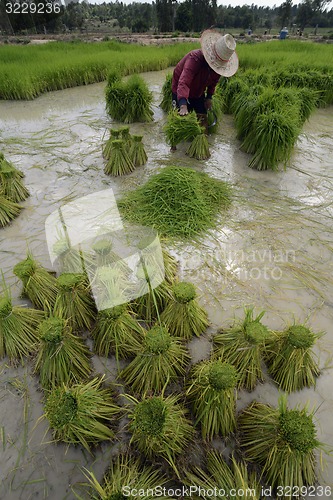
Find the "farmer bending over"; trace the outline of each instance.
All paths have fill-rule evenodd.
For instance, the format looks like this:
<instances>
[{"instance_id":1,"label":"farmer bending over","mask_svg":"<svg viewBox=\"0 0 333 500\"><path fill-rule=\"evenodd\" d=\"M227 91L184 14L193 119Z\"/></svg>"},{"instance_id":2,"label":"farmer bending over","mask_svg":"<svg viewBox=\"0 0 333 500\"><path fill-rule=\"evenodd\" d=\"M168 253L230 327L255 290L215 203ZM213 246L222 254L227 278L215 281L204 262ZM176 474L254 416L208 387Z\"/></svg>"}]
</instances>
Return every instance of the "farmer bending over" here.
<instances>
[{"instance_id":1,"label":"farmer bending over","mask_svg":"<svg viewBox=\"0 0 333 500\"><path fill-rule=\"evenodd\" d=\"M183 57L174 69L172 81L172 92L173 106L178 108L181 116L187 115L189 111L195 110L202 125L207 129L208 125L207 120L207 111L212 107L212 97L215 91L216 86L221 76L229 77L236 73L238 66L238 57L235 51L236 43L233 37L229 34L223 35L217 31L208 29L203 32L200 41L201 45L201 49L193 50Z\"/></svg>"}]
</instances>

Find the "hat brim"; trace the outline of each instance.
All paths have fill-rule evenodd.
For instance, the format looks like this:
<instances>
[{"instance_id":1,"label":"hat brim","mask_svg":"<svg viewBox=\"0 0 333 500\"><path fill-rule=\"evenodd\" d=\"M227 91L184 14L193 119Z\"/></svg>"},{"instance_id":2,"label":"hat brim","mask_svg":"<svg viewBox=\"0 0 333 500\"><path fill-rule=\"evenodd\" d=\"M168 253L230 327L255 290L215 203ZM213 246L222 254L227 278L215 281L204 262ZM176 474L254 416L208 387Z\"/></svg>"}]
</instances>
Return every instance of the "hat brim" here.
<instances>
[{"instance_id":1,"label":"hat brim","mask_svg":"<svg viewBox=\"0 0 333 500\"><path fill-rule=\"evenodd\" d=\"M233 75L237 72L239 64L238 57L235 51L229 60L225 62L220 61L214 54L214 45L217 40L221 38L221 33L211 30L206 30L202 33L200 41L201 45L201 49L206 60L210 67L218 74L222 76L229 77Z\"/></svg>"}]
</instances>

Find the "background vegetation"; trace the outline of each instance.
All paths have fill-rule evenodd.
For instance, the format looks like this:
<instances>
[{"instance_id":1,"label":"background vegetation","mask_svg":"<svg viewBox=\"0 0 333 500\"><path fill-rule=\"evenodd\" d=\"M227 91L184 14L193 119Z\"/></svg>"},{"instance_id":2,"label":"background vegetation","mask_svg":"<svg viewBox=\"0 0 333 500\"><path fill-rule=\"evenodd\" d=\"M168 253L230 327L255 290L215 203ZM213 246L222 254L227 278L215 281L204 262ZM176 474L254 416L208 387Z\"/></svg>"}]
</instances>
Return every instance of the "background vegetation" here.
<instances>
[{"instance_id":1,"label":"background vegetation","mask_svg":"<svg viewBox=\"0 0 333 500\"><path fill-rule=\"evenodd\" d=\"M144 3L134 2L127 4L118 1L95 4L72 2L65 7L61 6L60 13L23 15L19 13L15 14L8 14L6 4L15 0L0 0L0 32L7 34L68 32L79 29L85 32L126 32L141 33L150 31L156 34L160 32L199 32L208 27L214 25L227 30L235 29L239 32L251 30L260 33L278 30L287 25L293 33L299 28L303 32L305 28L315 34L324 33L328 36L333 35L333 9L329 9L330 0L303 0L299 3L294 4L292 0L287 0L279 7L260 7L254 4L233 7L229 5L217 5L217 0L157 0L150 3ZM58 4L56 0L38 0L38 6L41 2Z\"/></svg>"}]
</instances>

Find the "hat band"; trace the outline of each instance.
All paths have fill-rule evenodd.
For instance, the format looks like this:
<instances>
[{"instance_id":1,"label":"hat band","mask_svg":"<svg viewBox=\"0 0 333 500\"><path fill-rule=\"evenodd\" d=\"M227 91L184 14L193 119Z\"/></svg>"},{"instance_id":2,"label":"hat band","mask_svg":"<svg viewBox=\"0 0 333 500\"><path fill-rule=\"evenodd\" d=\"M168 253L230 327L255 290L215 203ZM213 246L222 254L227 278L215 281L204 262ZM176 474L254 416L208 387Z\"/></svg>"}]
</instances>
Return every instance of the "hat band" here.
<instances>
[{"instance_id":1,"label":"hat band","mask_svg":"<svg viewBox=\"0 0 333 500\"><path fill-rule=\"evenodd\" d=\"M222 62L227 62L231 59L230 58L226 60L227 59L222 59L219 55L216 50L215 43L213 46L213 51L217 59L221 61Z\"/></svg>"}]
</instances>

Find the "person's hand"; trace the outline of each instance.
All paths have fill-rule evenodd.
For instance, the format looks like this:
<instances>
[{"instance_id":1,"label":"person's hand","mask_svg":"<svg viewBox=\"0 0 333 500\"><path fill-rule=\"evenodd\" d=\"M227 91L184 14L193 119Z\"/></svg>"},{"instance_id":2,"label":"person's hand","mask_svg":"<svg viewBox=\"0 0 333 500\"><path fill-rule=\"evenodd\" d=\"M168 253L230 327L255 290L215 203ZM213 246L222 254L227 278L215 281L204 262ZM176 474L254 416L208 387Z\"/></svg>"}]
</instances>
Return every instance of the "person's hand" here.
<instances>
[{"instance_id":1,"label":"person's hand","mask_svg":"<svg viewBox=\"0 0 333 500\"><path fill-rule=\"evenodd\" d=\"M208 99L205 99L204 103L206 111L210 110L212 107L212 99L206 98Z\"/></svg>"},{"instance_id":2,"label":"person's hand","mask_svg":"<svg viewBox=\"0 0 333 500\"><path fill-rule=\"evenodd\" d=\"M188 114L188 109L186 104L180 106L179 114L180 116L184 116Z\"/></svg>"}]
</instances>

